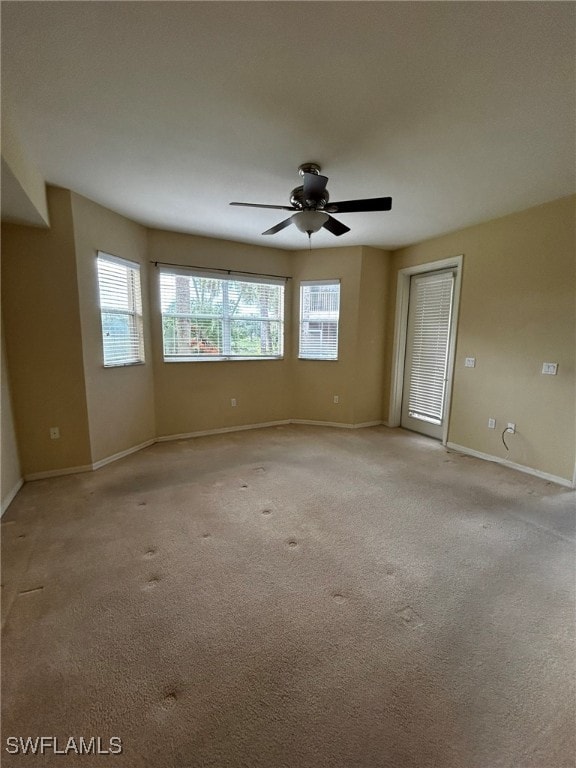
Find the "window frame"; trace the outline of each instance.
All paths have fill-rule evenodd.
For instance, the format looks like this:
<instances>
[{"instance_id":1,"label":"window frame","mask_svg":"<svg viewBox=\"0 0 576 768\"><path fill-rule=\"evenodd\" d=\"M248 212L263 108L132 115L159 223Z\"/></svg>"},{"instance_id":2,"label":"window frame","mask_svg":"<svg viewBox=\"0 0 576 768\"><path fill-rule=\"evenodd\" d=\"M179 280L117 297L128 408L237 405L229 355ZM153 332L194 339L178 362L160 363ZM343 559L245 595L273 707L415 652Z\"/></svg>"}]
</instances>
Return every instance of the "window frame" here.
<instances>
[{"instance_id":1,"label":"window frame","mask_svg":"<svg viewBox=\"0 0 576 768\"><path fill-rule=\"evenodd\" d=\"M145 357L141 265L140 263L125 259L103 251L97 251L96 268L98 288L100 320L102 344L102 355L103 367L107 369L144 365L146 361ZM129 318L129 333L125 338L129 342L133 339L137 339L137 351L130 360L128 355L118 360L107 360L106 351L104 315L115 315ZM129 288L127 306L126 308L112 307L104 308L103 303L103 294L100 269L100 265L105 263L117 265L125 269Z\"/></svg>"},{"instance_id":2,"label":"window frame","mask_svg":"<svg viewBox=\"0 0 576 768\"><path fill-rule=\"evenodd\" d=\"M285 353L285 326L286 278L230 272L226 273L207 269L158 265L158 289L160 304L160 327L162 342L162 358L164 363L230 362L241 361L268 361L283 360ZM223 284L238 283L249 283L257 285L271 285L279 288L278 315L273 317L235 316L224 311L208 313L186 313L166 312L163 307L164 299L162 285L162 275L182 276L188 278L199 278L219 281ZM266 322L278 325L279 354L237 354L227 351L217 354L211 353L182 355L166 353L165 321L166 317L187 317L198 325L198 320L211 321L221 323L221 334L219 341L224 349L232 350L232 333L234 320L243 320L256 323Z\"/></svg>"},{"instance_id":3,"label":"window frame","mask_svg":"<svg viewBox=\"0 0 576 768\"><path fill-rule=\"evenodd\" d=\"M341 291L341 279L337 278L332 279L314 280L304 280L299 282L299 317L298 340L298 360L310 360L334 362L339 360L339 343L340 339L339 335L340 315ZM334 286L338 286L338 306L336 318L322 319L319 317L311 319L309 311L307 317L305 317L305 300L304 296L306 289L316 286ZM303 348L304 323L335 324L335 349L334 353L330 353L330 348L328 345L328 353L320 354L314 351L306 352ZM322 339L319 345L320 350L325 344ZM324 328L320 328L320 334L324 332Z\"/></svg>"}]
</instances>

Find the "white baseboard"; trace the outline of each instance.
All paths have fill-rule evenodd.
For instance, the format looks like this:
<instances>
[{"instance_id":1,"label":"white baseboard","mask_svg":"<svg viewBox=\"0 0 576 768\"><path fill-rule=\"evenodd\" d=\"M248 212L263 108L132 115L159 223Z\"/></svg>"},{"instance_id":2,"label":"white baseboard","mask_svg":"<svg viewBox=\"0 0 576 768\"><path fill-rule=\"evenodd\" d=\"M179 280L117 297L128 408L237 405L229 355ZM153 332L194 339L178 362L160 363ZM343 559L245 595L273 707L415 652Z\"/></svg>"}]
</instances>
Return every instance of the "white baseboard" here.
<instances>
[{"instance_id":1,"label":"white baseboard","mask_svg":"<svg viewBox=\"0 0 576 768\"><path fill-rule=\"evenodd\" d=\"M162 436L154 438L88 465L79 466L28 474L17 483L2 502L0 516L2 515L25 482L98 470L108 464L116 461L152 445L157 442L164 442L188 439L198 437L293 424L350 429L358 429L375 426L389 426L385 421L374 421L355 424L299 419L288 419L247 425L243 425ZM445 447L458 452L505 466L572 489L576 487L576 476L573 481L513 462L507 459L488 454L450 442Z\"/></svg>"},{"instance_id":2,"label":"white baseboard","mask_svg":"<svg viewBox=\"0 0 576 768\"><path fill-rule=\"evenodd\" d=\"M380 426L384 423L381 421L374 421L356 424L333 422L311 420L299 419L291 419L289 423L314 426L320 426L341 428L348 429L356 429L374 426Z\"/></svg>"},{"instance_id":3,"label":"white baseboard","mask_svg":"<svg viewBox=\"0 0 576 768\"><path fill-rule=\"evenodd\" d=\"M381 425L382 421L376 421L357 424L347 424L330 422L288 419L283 420L221 428L184 433L160 436L95 462L93 464L28 474L24 476L24 481L32 481L73 474L95 471L111 463L159 442L166 442L240 431L288 425L293 423L354 429ZM19 488L14 491L15 496Z\"/></svg>"},{"instance_id":4,"label":"white baseboard","mask_svg":"<svg viewBox=\"0 0 576 768\"><path fill-rule=\"evenodd\" d=\"M198 437L207 436L232 432L250 430L290 424L290 420L282 420L278 421L269 422L246 425L241 425L230 427L198 431L194 432L168 435L157 437L155 442L161 442L181 440Z\"/></svg>"},{"instance_id":5,"label":"white baseboard","mask_svg":"<svg viewBox=\"0 0 576 768\"><path fill-rule=\"evenodd\" d=\"M0 513L0 517L2 516L13 500L24 483L24 478L20 478L14 486L6 496L1 502Z\"/></svg>"},{"instance_id":6,"label":"white baseboard","mask_svg":"<svg viewBox=\"0 0 576 768\"><path fill-rule=\"evenodd\" d=\"M85 465L45 471L27 474L23 477L26 482L38 480L47 479L53 477L62 476L87 472L94 470L93 467L90 463L89 465Z\"/></svg>"},{"instance_id":7,"label":"white baseboard","mask_svg":"<svg viewBox=\"0 0 576 768\"><path fill-rule=\"evenodd\" d=\"M23 477L26 482L51 478L55 477L94 471L110 463L118 460L154 444L157 441L153 438L145 442L100 460L91 464L28 474Z\"/></svg>"},{"instance_id":8,"label":"white baseboard","mask_svg":"<svg viewBox=\"0 0 576 768\"><path fill-rule=\"evenodd\" d=\"M294 424L352 429L357 429L375 426L380 426L384 423L379 420L355 424L297 419L283 420L221 428L161 436L154 438L88 465L31 473L24 476L24 481L31 481L72 474L76 474L98 470L106 465L159 442L166 442L219 434ZM14 491L15 496L19 488Z\"/></svg>"},{"instance_id":9,"label":"white baseboard","mask_svg":"<svg viewBox=\"0 0 576 768\"><path fill-rule=\"evenodd\" d=\"M157 441L153 438L140 444L95 462L91 465L92 470L97 470L104 466L141 450L152 445Z\"/></svg>"},{"instance_id":10,"label":"white baseboard","mask_svg":"<svg viewBox=\"0 0 576 768\"><path fill-rule=\"evenodd\" d=\"M488 454L450 442L447 442L446 447L452 450L481 459L493 462L524 473L573 489L576 484L571 480L554 475L502 458Z\"/></svg>"}]
</instances>

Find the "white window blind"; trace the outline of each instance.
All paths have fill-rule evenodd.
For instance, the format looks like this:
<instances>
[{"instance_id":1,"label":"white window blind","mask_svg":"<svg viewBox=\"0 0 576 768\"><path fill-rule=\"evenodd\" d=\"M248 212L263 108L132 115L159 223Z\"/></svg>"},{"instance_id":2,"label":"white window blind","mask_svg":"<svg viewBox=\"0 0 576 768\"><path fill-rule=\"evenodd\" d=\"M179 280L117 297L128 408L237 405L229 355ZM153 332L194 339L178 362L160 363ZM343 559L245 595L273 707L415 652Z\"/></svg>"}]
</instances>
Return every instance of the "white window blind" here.
<instances>
[{"instance_id":1,"label":"white window blind","mask_svg":"<svg viewBox=\"0 0 576 768\"><path fill-rule=\"evenodd\" d=\"M334 360L338 359L338 332L340 297L340 283L337 279L327 281L306 281L301 283L300 290L300 316L299 357L303 359L313 359Z\"/></svg>"},{"instance_id":2,"label":"white window blind","mask_svg":"<svg viewBox=\"0 0 576 768\"><path fill-rule=\"evenodd\" d=\"M135 364L144 362L144 356L140 268L138 264L99 252L97 262L103 342L104 366L109 367Z\"/></svg>"},{"instance_id":3,"label":"white window blind","mask_svg":"<svg viewBox=\"0 0 576 768\"><path fill-rule=\"evenodd\" d=\"M411 302L414 302L414 318L413 337L411 353L412 357L409 394L409 416L438 424L442 423L446 380L454 275L450 273L444 273L414 276L412 280Z\"/></svg>"},{"instance_id":4,"label":"white window blind","mask_svg":"<svg viewBox=\"0 0 576 768\"><path fill-rule=\"evenodd\" d=\"M283 354L284 316L284 281L264 278L224 277L211 274L198 274L183 270L161 269L160 280L164 359L171 362L215 359L281 358Z\"/></svg>"}]
</instances>

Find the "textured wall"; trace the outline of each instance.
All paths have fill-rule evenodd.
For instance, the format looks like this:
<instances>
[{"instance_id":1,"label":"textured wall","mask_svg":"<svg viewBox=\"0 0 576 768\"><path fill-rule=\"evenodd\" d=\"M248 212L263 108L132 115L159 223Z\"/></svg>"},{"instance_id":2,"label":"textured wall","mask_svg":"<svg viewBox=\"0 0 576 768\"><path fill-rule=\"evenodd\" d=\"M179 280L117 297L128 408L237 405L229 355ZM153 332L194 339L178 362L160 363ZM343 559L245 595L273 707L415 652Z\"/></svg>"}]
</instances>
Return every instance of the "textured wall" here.
<instances>
[{"instance_id":1,"label":"textured wall","mask_svg":"<svg viewBox=\"0 0 576 768\"><path fill-rule=\"evenodd\" d=\"M14 420L5 351L4 333L2 328L1 390L1 451L0 456L1 470L0 489L1 509L3 510L20 484L22 477Z\"/></svg>"},{"instance_id":2,"label":"textured wall","mask_svg":"<svg viewBox=\"0 0 576 768\"><path fill-rule=\"evenodd\" d=\"M571 480L575 463L575 327L575 198L569 197L450 234L395 252L393 270L463 254L464 259L452 404L448 440L454 443ZM388 383L390 370L396 281L395 275L391 286L388 343ZM510 453L506 452L501 440L501 432L508 422L516 422L517 434L509 437ZM558 376L541 375L542 362L558 362ZM476 357L476 368L464 368L464 357ZM489 430L486 425L489 416L497 419L497 430ZM384 406L388 409L389 393L387 388L384 393Z\"/></svg>"},{"instance_id":3,"label":"textured wall","mask_svg":"<svg viewBox=\"0 0 576 768\"><path fill-rule=\"evenodd\" d=\"M154 416L154 392L148 282L147 236L145 228L74 193L72 203L83 349L83 356L92 458L96 462L153 439L155 435ZM141 264L141 278L143 306L145 349L145 364L113 368L103 367L103 356L96 258L98 249Z\"/></svg>"},{"instance_id":4,"label":"textured wall","mask_svg":"<svg viewBox=\"0 0 576 768\"><path fill-rule=\"evenodd\" d=\"M313 420L351 424L354 419L355 350L360 294L360 281L362 261L362 247L341 247L314 251L299 251L294 254L294 283L295 299L292 310L292 322L294 330L292 371L293 405L293 417L298 419ZM299 282L303 280L319 280L324 279L340 279L340 307L338 359L334 361L298 360ZM333 403L334 395L338 395L339 403Z\"/></svg>"},{"instance_id":5,"label":"textured wall","mask_svg":"<svg viewBox=\"0 0 576 768\"><path fill-rule=\"evenodd\" d=\"M296 294L291 315L294 331L292 377L293 418L349 424L358 424L381 420L386 309L389 256L385 251L362 247L340 247L313 251L300 251L294 254L294 289ZM297 360L299 315L298 286L300 280L337 279L341 281L338 361ZM334 395L338 396L339 402L334 404Z\"/></svg>"},{"instance_id":6,"label":"textured wall","mask_svg":"<svg viewBox=\"0 0 576 768\"><path fill-rule=\"evenodd\" d=\"M76 266L70 191L53 188L48 191L51 228L47 230L15 225L2 225L2 299L8 365L23 474L27 474L87 465L91 463ZM60 439L50 440L49 429L57 426L60 430Z\"/></svg>"},{"instance_id":7,"label":"textured wall","mask_svg":"<svg viewBox=\"0 0 576 768\"><path fill-rule=\"evenodd\" d=\"M232 361L203 361L167 363L163 362L158 277L158 270L151 265L150 276L157 430L159 436L179 434L289 419L291 415L290 359L289 354L291 340L289 324L287 322L284 360ZM256 273L289 276L291 272L290 253L280 250L154 230L149 230L149 260L193 266L243 270ZM290 306L292 283L288 280L286 288L286 304ZM231 398L236 398L237 406L231 407Z\"/></svg>"}]
</instances>

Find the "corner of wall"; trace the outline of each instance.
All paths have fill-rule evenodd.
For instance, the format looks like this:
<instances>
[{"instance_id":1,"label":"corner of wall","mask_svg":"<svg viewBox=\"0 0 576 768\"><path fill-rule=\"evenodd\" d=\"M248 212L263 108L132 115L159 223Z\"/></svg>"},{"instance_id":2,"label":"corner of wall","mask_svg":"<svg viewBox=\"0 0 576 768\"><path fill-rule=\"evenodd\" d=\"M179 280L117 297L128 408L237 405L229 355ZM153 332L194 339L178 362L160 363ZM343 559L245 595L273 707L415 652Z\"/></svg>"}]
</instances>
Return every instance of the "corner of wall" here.
<instances>
[{"instance_id":1,"label":"corner of wall","mask_svg":"<svg viewBox=\"0 0 576 768\"><path fill-rule=\"evenodd\" d=\"M137 446L148 443L155 438L154 393L148 283L148 234L146 228L76 193L72 193L72 210L76 272L78 277L78 299L82 349L82 355L92 463L98 465ZM144 324L145 364L105 369L103 361L101 321L97 267L96 262L98 251L109 253L140 265ZM108 427L111 423L115 425L114 431Z\"/></svg>"},{"instance_id":2,"label":"corner of wall","mask_svg":"<svg viewBox=\"0 0 576 768\"><path fill-rule=\"evenodd\" d=\"M24 475L91 463L85 393L76 267L70 191L49 186L48 197L51 227L45 230L28 226L3 224L2 293L7 359L11 378L15 423ZM60 439L50 440L50 428L56 426L60 429Z\"/></svg>"},{"instance_id":3,"label":"corner of wall","mask_svg":"<svg viewBox=\"0 0 576 768\"><path fill-rule=\"evenodd\" d=\"M382 421L383 412L382 403L382 392L384 385L386 333L386 316L388 300L388 286L390 270L390 252L363 245L359 289L357 337L355 349L356 353L354 395L354 423L364 423L376 420Z\"/></svg>"},{"instance_id":4,"label":"corner of wall","mask_svg":"<svg viewBox=\"0 0 576 768\"><path fill-rule=\"evenodd\" d=\"M17 134L9 109L3 99L2 118L2 208L3 220L21 221L29 225L43 227L48 227L50 223L45 181L32 161Z\"/></svg>"},{"instance_id":5,"label":"corner of wall","mask_svg":"<svg viewBox=\"0 0 576 768\"><path fill-rule=\"evenodd\" d=\"M1 354L1 404L0 408L1 414L1 445L0 449L1 463L0 490L0 516L4 513L15 496L23 483L17 438L14 423L12 402L5 350L4 328L2 323Z\"/></svg>"}]
</instances>

